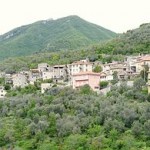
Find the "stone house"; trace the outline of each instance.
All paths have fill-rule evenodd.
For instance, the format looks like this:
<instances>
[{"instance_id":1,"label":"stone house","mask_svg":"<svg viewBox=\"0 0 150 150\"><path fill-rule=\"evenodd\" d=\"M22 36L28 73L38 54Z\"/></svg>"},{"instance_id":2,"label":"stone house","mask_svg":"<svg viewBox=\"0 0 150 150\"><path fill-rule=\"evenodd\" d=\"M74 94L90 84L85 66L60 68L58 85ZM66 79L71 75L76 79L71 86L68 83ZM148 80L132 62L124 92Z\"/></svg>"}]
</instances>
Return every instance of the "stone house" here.
<instances>
[{"instance_id":1,"label":"stone house","mask_svg":"<svg viewBox=\"0 0 150 150\"><path fill-rule=\"evenodd\" d=\"M39 72L47 71L49 67L50 66L46 63L40 63L39 65L38 63L38 68Z\"/></svg>"},{"instance_id":2,"label":"stone house","mask_svg":"<svg viewBox=\"0 0 150 150\"><path fill-rule=\"evenodd\" d=\"M44 71L42 71L42 78L43 80L52 79L54 75L53 71L53 67L49 67Z\"/></svg>"},{"instance_id":3,"label":"stone house","mask_svg":"<svg viewBox=\"0 0 150 150\"><path fill-rule=\"evenodd\" d=\"M128 68L126 63L112 62L114 63L104 64L103 67L103 72L106 73L106 81L108 81L113 80L113 76L114 72L117 72L118 78L118 79L122 79L121 80L126 78L127 76L127 74Z\"/></svg>"},{"instance_id":4,"label":"stone house","mask_svg":"<svg viewBox=\"0 0 150 150\"><path fill-rule=\"evenodd\" d=\"M27 77L23 74L17 73L19 74L16 74L12 76L13 86L14 88L18 87L25 88L23 87L28 86L28 82Z\"/></svg>"},{"instance_id":5,"label":"stone house","mask_svg":"<svg viewBox=\"0 0 150 150\"><path fill-rule=\"evenodd\" d=\"M117 64L110 66L110 70L113 72L111 73L123 71L127 71L127 65L124 63L117 63Z\"/></svg>"},{"instance_id":6,"label":"stone house","mask_svg":"<svg viewBox=\"0 0 150 150\"><path fill-rule=\"evenodd\" d=\"M46 71L42 72L42 78L43 80L52 79L53 77L53 72L49 71Z\"/></svg>"},{"instance_id":7,"label":"stone house","mask_svg":"<svg viewBox=\"0 0 150 150\"><path fill-rule=\"evenodd\" d=\"M53 79L61 79L65 78L65 77L67 74L66 69L67 71L67 69L66 65L56 65L54 66L53 67Z\"/></svg>"},{"instance_id":8,"label":"stone house","mask_svg":"<svg viewBox=\"0 0 150 150\"><path fill-rule=\"evenodd\" d=\"M37 79L41 79L42 77L42 73L37 69L30 69L29 76L28 81L29 79L29 83L33 85L35 81L36 83Z\"/></svg>"}]
</instances>

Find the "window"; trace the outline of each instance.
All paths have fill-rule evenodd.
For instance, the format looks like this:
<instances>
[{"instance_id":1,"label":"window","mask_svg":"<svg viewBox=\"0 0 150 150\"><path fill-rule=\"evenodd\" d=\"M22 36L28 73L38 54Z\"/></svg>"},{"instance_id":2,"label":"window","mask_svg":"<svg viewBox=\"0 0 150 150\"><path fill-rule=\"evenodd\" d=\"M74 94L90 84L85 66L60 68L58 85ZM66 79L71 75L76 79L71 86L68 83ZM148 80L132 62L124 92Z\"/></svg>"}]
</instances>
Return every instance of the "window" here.
<instances>
[{"instance_id":1,"label":"window","mask_svg":"<svg viewBox=\"0 0 150 150\"><path fill-rule=\"evenodd\" d=\"M94 87L94 89L99 89L99 87Z\"/></svg>"}]
</instances>

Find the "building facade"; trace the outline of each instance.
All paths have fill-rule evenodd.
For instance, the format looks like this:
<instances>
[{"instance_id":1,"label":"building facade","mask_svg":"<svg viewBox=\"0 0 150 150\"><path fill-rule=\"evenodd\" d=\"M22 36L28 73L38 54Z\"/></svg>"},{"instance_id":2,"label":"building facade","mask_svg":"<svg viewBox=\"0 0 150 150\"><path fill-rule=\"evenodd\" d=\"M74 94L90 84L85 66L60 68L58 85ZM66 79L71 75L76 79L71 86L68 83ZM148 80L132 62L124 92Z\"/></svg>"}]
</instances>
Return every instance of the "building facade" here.
<instances>
[{"instance_id":1,"label":"building facade","mask_svg":"<svg viewBox=\"0 0 150 150\"><path fill-rule=\"evenodd\" d=\"M90 86L93 91L97 91L101 88L99 87L100 79L100 73L88 72L80 72L80 73L72 75L72 83L73 89L76 89L87 84L88 85Z\"/></svg>"},{"instance_id":2,"label":"building facade","mask_svg":"<svg viewBox=\"0 0 150 150\"><path fill-rule=\"evenodd\" d=\"M23 87L28 86L28 82L27 77L23 74L18 74L20 73L16 74L12 76L13 86L14 88L18 87L25 88Z\"/></svg>"}]
</instances>

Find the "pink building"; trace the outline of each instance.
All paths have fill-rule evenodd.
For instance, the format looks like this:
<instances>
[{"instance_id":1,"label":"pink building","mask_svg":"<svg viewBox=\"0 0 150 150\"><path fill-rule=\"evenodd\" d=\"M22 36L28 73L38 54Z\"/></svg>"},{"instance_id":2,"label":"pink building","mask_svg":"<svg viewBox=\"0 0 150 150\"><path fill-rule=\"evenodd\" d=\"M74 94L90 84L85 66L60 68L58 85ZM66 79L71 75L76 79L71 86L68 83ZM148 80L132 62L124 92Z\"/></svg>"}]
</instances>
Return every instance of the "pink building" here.
<instances>
[{"instance_id":1,"label":"pink building","mask_svg":"<svg viewBox=\"0 0 150 150\"><path fill-rule=\"evenodd\" d=\"M78 88L87 84L92 88L92 90L96 91L99 90L100 75L100 73L88 72L82 72L72 75L72 79L73 89L74 89Z\"/></svg>"}]
</instances>

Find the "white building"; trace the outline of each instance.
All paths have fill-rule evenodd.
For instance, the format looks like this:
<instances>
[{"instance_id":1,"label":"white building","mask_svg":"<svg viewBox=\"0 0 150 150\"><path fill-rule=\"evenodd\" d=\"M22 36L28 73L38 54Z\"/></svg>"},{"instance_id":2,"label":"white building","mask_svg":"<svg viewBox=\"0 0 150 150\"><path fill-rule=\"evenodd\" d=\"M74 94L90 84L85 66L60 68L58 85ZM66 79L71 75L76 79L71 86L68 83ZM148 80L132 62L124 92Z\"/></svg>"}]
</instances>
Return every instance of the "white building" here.
<instances>
[{"instance_id":1,"label":"white building","mask_svg":"<svg viewBox=\"0 0 150 150\"><path fill-rule=\"evenodd\" d=\"M106 79L106 81L109 81L113 80L113 75L111 74L107 74Z\"/></svg>"},{"instance_id":2,"label":"white building","mask_svg":"<svg viewBox=\"0 0 150 150\"><path fill-rule=\"evenodd\" d=\"M43 80L52 79L53 77L53 72L48 71L44 71L43 73L42 71L42 78Z\"/></svg>"},{"instance_id":3,"label":"white building","mask_svg":"<svg viewBox=\"0 0 150 150\"><path fill-rule=\"evenodd\" d=\"M4 98L7 92L6 91L3 86L0 86L0 98Z\"/></svg>"},{"instance_id":4,"label":"white building","mask_svg":"<svg viewBox=\"0 0 150 150\"><path fill-rule=\"evenodd\" d=\"M109 81L113 80L113 75L111 74L109 74L102 72L100 74L100 81Z\"/></svg>"},{"instance_id":5,"label":"white building","mask_svg":"<svg viewBox=\"0 0 150 150\"><path fill-rule=\"evenodd\" d=\"M47 70L43 71L42 72L42 78L43 80L52 79L54 75L53 68L54 67L48 67Z\"/></svg>"},{"instance_id":6,"label":"white building","mask_svg":"<svg viewBox=\"0 0 150 150\"><path fill-rule=\"evenodd\" d=\"M38 68L39 72L42 72L48 70L49 65L46 63L40 63L39 65L38 63Z\"/></svg>"},{"instance_id":7,"label":"white building","mask_svg":"<svg viewBox=\"0 0 150 150\"><path fill-rule=\"evenodd\" d=\"M76 61L71 64L68 65L68 71L70 75L76 74L82 72L92 72L93 68L93 63L92 63L87 60L79 60L81 61Z\"/></svg>"}]
</instances>

